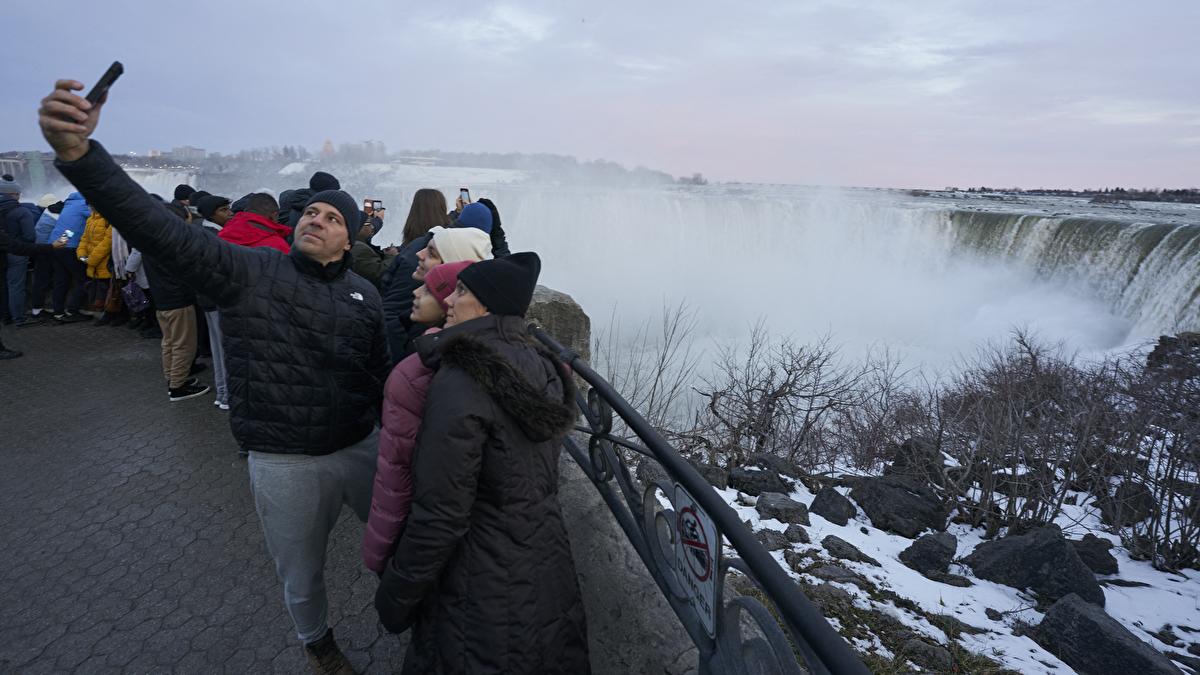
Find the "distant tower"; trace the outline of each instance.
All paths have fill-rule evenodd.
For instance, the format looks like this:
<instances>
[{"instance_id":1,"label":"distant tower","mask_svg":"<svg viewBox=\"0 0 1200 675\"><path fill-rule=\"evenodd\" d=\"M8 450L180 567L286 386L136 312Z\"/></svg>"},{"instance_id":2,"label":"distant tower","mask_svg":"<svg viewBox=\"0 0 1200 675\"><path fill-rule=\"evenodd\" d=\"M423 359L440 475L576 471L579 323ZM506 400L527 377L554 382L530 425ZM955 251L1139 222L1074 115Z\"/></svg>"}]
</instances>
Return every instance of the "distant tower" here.
<instances>
[{"instance_id":1,"label":"distant tower","mask_svg":"<svg viewBox=\"0 0 1200 675\"><path fill-rule=\"evenodd\" d=\"M332 141L327 139L324 143L321 151L321 155L323 159L331 159L335 154L335 149Z\"/></svg>"}]
</instances>

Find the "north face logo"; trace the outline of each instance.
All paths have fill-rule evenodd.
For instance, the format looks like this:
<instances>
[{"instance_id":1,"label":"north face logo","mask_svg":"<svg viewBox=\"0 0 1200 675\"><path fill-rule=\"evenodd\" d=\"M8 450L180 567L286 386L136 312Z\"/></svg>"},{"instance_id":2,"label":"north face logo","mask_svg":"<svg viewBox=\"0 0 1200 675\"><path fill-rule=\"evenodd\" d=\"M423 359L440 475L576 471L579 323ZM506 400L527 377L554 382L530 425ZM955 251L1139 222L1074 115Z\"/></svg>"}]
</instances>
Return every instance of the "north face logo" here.
<instances>
[{"instance_id":1,"label":"north face logo","mask_svg":"<svg viewBox=\"0 0 1200 675\"><path fill-rule=\"evenodd\" d=\"M363 301L363 296L361 293L357 292L352 292L350 295L351 298L358 301Z\"/></svg>"}]
</instances>

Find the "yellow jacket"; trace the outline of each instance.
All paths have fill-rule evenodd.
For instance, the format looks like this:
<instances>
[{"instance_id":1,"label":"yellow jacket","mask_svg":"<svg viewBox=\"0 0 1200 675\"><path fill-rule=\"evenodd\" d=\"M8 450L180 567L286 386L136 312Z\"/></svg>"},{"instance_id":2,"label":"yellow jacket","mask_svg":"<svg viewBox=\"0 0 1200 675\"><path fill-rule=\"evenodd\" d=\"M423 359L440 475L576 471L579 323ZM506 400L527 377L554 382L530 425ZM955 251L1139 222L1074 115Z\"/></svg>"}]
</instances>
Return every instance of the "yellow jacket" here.
<instances>
[{"instance_id":1,"label":"yellow jacket","mask_svg":"<svg viewBox=\"0 0 1200 675\"><path fill-rule=\"evenodd\" d=\"M82 258L86 257L87 276L96 279L110 279L112 275L108 267L111 256L112 242L111 226L105 218L94 211L88 219L77 250L78 257Z\"/></svg>"}]
</instances>

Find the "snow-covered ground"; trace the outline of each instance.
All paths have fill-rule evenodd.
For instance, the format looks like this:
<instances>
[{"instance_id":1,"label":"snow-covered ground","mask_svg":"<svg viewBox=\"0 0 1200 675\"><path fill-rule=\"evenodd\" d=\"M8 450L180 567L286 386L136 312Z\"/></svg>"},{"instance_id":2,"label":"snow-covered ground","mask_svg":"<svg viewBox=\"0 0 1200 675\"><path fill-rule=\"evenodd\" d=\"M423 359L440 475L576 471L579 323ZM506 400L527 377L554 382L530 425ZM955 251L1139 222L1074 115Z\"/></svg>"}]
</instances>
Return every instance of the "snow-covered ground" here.
<instances>
[{"instance_id":1,"label":"snow-covered ground","mask_svg":"<svg viewBox=\"0 0 1200 675\"><path fill-rule=\"evenodd\" d=\"M881 567L839 559L835 562L867 578L881 589L890 589L930 613L951 615L965 623L987 631L976 635L963 633L958 640L962 646L1022 673L1071 673L1072 669L1027 637L1012 635L1015 621L1035 625L1043 619L1032 598L1013 588L974 577L967 566L954 563L950 571L970 578L974 586L962 588L932 581L899 562L898 555L914 541L875 528L862 511L844 527L836 525L815 514L810 514L811 526L806 527L813 543L792 545L793 550L821 549L820 540L829 535L840 537L879 562ZM1104 530L1097 510L1086 505L1087 494L1077 493L1081 506L1067 506L1057 522L1069 538L1077 539L1090 532L1115 543L1111 552L1118 561L1120 574L1107 577L1148 584L1143 587L1104 586L1107 613L1159 651L1171 650L1149 634L1167 625L1200 628L1200 573L1188 572L1187 576L1158 572L1147 562L1132 560L1117 537ZM854 596L856 605L889 613L913 629L944 645L949 641L945 633L917 614L889 603L878 603L854 585L836 584ZM772 519L761 519L753 506L743 505L754 498L739 497L735 489L717 490L751 528L783 531L787 525ZM956 558L966 557L982 540L982 530L952 523L947 531L959 538ZM790 497L808 506L816 496L798 482ZM860 650L874 650L889 659L892 655L877 642L856 644ZM800 578L785 562L783 549L772 554L793 577ZM1200 641L1200 636L1174 629L1185 640ZM1004 614L999 621L990 619L985 612L989 608ZM808 583L820 584L822 580L806 575ZM1173 651L1186 654L1182 647ZM849 489L838 489L848 496Z\"/></svg>"}]
</instances>

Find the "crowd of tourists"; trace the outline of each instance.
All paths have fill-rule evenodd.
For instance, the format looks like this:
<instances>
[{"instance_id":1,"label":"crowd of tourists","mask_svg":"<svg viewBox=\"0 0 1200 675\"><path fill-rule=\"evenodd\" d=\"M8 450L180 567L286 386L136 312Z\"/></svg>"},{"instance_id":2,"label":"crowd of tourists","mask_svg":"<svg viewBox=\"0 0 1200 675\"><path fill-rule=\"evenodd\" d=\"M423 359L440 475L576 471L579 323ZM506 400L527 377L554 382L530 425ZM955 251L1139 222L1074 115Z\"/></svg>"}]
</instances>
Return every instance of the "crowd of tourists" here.
<instances>
[{"instance_id":1,"label":"crowd of tourists","mask_svg":"<svg viewBox=\"0 0 1200 675\"><path fill-rule=\"evenodd\" d=\"M435 188L416 191L399 246L382 249L372 243L387 215L343 191L335 176L317 171L306 186L275 195L261 190L233 200L182 184L168 198L146 193L91 136L101 109L75 94L83 85L63 79L42 103L39 120L63 176L77 189L60 203L49 195L32 207L19 202L19 188L0 186L1 249L9 253L7 318L17 327L44 321L136 326L146 337L159 337L169 402L197 399L214 390L214 405L229 412L233 437L247 461L250 488L295 630L314 673L353 673L329 627L324 568L330 534L345 504L367 523L361 550L362 564L380 577L375 602L383 627L392 632L412 631L403 672L588 672L586 620L557 493L560 444L575 420L573 380L566 366L531 337L525 318L542 265L536 252L509 252L495 203L458 199L453 210ZM200 354L211 354L212 387L202 381ZM43 305L52 285L52 309Z\"/></svg>"}]
</instances>

